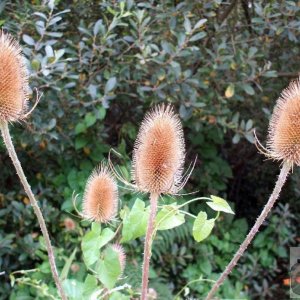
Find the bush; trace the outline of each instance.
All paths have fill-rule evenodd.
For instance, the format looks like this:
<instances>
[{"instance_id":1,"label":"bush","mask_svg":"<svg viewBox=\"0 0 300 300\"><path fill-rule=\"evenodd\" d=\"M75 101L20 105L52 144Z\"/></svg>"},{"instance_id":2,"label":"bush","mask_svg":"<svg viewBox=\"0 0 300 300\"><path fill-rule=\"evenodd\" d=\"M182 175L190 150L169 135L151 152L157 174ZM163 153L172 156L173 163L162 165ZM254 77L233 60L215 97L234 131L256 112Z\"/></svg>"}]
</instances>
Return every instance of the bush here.
<instances>
[{"instance_id":1,"label":"bush","mask_svg":"<svg viewBox=\"0 0 300 300\"><path fill-rule=\"evenodd\" d=\"M272 186L274 170L270 167L264 168L260 159L251 160L256 153L253 143L253 131L256 126L258 136L263 138L273 102L291 77L297 76L298 69L299 7L295 1L257 1L247 6L244 1L233 1L234 6L219 0L208 0L198 3L191 1L123 1L81 1L12 1L0 3L1 26L20 39L26 56L31 75L30 84L33 90L31 101L35 99L34 88L38 88L43 95L31 118L25 123L25 130L19 126L12 128L18 153L43 211L57 252L59 268L63 268L72 256L71 266L80 271L68 271L81 281L85 274L80 251L75 251L83 237L86 225L77 218L72 201L73 192L79 193L79 205L86 180L94 166L106 157L111 146L122 154L121 163L123 172L129 176L131 151L139 123L148 107L156 103L172 102L178 110L183 121L187 145L189 164L198 155L195 171L188 184L187 191L199 190L201 194L217 194L236 202L238 217L246 217L250 222L256 217ZM37 269L29 282L43 280L46 286L40 285L45 297L52 291L51 276L39 230L27 198L16 180L5 150L2 146L0 154L3 165L1 169L0 219L0 265L6 279L0 283L1 296L4 300L11 290L9 273L20 270ZM167 258L153 252L157 262L168 261L169 270L163 269L156 262L153 283L159 291L162 284L171 286L175 294L201 270L208 278L210 273L205 268L220 271L219 265L208 267L206 261L196 263L192 252L201 253L202 247L214 247L220 251L233 247L231 238L225 243L192 246L186 235L187 228L172 230L171 237L160 237L171 245L175 244ZM264 288L264 278L270 284L273 279L261 271L255 279L257 291L246 291L244 286L236 285L234 291L247 293L255 298ZM13 299L36 292L26 286L26 278L14 287ZM141 249L139 240L128 248L133 261ZM121 195L124 204L131 206L134 199L124 190ZM66 218L72 218L76 229L67 231ZM225 233L220 227L215 230L223 241ZM255 203L249 205L252 192L255 186ZM199 211L199 206L194 204L189 207L191 212ZM171 273L179 275L174 281L167 276ZM203 285L195 294L204 292L207 287ZM250 268L252 259L247 259L244 265ZM266 178L260 184L257 178ZM178 255L184 259L176 261Z\"/></svg>"}]
</instances>

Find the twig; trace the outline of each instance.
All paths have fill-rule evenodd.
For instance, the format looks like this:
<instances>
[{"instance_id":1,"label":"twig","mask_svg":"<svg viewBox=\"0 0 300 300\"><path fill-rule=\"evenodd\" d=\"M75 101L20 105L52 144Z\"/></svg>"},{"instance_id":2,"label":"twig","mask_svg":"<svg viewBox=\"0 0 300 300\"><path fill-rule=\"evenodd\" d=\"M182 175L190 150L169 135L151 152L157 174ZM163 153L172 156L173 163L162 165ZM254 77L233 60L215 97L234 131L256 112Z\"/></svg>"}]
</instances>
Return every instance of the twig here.
<instances>
[{"instance_id":1,"label":"twig","mask_svg":"<svg viewBox=\"0 0 300 300\"><path fill-rule=\"evenodd\" d=\"M230 273L251 242L254 237L262 224L267 217L275 202L278 198L281 190L292 167L291 163L287 162L284 162L274 189L268 201L259 217L244 241L238 250L235 254L231 261L227 266L225 270L214 285L207 296L206 300L210 300L221 285Z\"/></svg>"},{"instance_id":2,"label":"twig","mask_svg":"<svg viewBox=\"0 0 300 300\"><path fill-rule=\"evenodd\" d=\"M60 295L63 300L66 300L67 298L63 290L56 267L54 255L46 225L41 211L29 184L24 173L21 165L14 148L9 131L7 122L2 122L4 123L0 123L0 127L4 142L17 173L24 188L24 189L30 200L30 202L36 215L43 235L45 240L46 247L48 254L50 266L54 280L58 289Z\"/></svg>"}]
</instances>

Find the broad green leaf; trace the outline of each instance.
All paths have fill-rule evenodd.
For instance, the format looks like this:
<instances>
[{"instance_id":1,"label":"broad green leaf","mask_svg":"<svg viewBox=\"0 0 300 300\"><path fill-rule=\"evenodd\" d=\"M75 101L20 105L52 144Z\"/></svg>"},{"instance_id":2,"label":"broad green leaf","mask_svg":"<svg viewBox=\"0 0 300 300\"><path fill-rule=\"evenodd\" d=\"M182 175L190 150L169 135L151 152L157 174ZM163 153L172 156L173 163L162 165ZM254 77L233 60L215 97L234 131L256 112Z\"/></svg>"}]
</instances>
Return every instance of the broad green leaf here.
<instances>
[{"instance_id":1,"label":"broad green leaf","mask_svg":"<svg viewBox=\"0 0 300 300\"><path fill-rule=\"evenodd\" d=\"M166 205L159 211L156 217L156 225L158 225L158 230L165 230L173 228L179 226L185 222L185 218L184 214L180 213L177 208L176 205Z\"/></svg>"},{"instance_id":2,"label":"broad green leaf","mask_svg":"<svg viewBox=\"0 0 300 300\"><path fill-rule=\"evenodd\" d=\"M97 279L93 276L89 274L88 274L84 282L83 287L83 299L90 299L91 295L98 289L97 284Z\"/></svg>"},{"instance_id":3,"label":"broad green leaf","mask_svg":"<svg viewBox=\"0 0 300 300\"><path fill-rule=\"evenodd\" d=\"M83 123L78 123L75 128L75 133L78 134L84 132L86 129L86 125Z\"/></svg>"},{"instance_id":4,"label":"broad green leaf","mask_svg":"<svg viewBox=\"0 0 300 300\"><path fill-rule=\"evenodd\" d=\"M88 267L92 265L99 259L100 255L99 251L100 247L100 235L96 233L93 231L88 231L84 236L81 244L83 255L84 261L85 263Z\"/></svg>"},{"instance_id":5,"label":"broad green leaf","mask_svg":"<svg viewBox=\"0 0 300 300\"><path fill-rule=\"evenodd\" d=\"M219 197L211 195L212 202L207 202L207 206L208 204L213 210L218 211L222 211L227 213L234 214L234 213L229 205L226 200L223 199Z\"/></svg>"},{"instance_id":6,"label":"broad green leaf","mask_svg":"<svg viewBox=\"0 0 300 300\"><path fill-rule=\"evenodd\" d=\"M105 228L102 232L99 239L99 249L103 247L105 245L113 238L114 234L114 232L109 228Z\"/></svg>"},{"instance_id":7,"label":"broad green leaf","mask_svg":"<svg viewBox=\"0 0 300 300\"><path fill-rule=\"evenodd\" d=\"M122 238L121 242L127 242L142 236L145 235L146 231L147 223L149 216L149 209L145 209L145 204L141 199L137 198L130 212L128 213L124 216L122 234Z\"/></svg>"},{"instance_id":8,"label":"broad green leaf","mask_svg":"<svg viewBox=\"0 0 300 300\"><path fill-rule=\"evenodd\" d=\"M93 222L91 225L91 229L95 234L99 235L101 232L101 224L97 222Z\"/></svg>"},{"instance_id":9,"label":"broad green leaf","mask_svg":"<svg viewBox=\"0 0 300 300\"><path fill-rule=\"evenodd\" d=\"M121 267L118 256L118 253L115 251L110 247L109 246L104 253L104 257L99 263L99 264L96 269L97 274L99 279L103 284L106 288L111 289L113 288L116 282L120 276L121 274Z\"/></svg>"},{"instance_id":10,"label":"broad green leaf","mask_svg":"<svg viewBox=\"0 0 300 300\"><path fill-rule=\"evenodd\" d=\"M82 299L83 289L83 283L74 279L67 279L63 281L63 288L66 294L70 300L77 300Z\"/></svg>"},{"instance_id":11,"label":"broad green leaf","mask_svg":"<svg viewBox=\"0 0 300 300\"><path fill-rule=\"evenodd\" d=\"M95 115L91 113L87 113L85 116L85 120L84 118L86 126L87 127L89 127L93 125L96 121L96 117Z\"/></svg>"},{"instance_id":12,"label":"broad green leaf","mask_svg":"<svg viewBox=\"0 0 300 300\"><path fill-rule=\"evenodd\" d=\"M193 229L193 236L196 241L199 242L207 238L210 234L214 226L216 220L212 219L207 220L207 214L204 212L199 212L198 216L197 217L194 222Z\"/></svg>"}]
</instances>

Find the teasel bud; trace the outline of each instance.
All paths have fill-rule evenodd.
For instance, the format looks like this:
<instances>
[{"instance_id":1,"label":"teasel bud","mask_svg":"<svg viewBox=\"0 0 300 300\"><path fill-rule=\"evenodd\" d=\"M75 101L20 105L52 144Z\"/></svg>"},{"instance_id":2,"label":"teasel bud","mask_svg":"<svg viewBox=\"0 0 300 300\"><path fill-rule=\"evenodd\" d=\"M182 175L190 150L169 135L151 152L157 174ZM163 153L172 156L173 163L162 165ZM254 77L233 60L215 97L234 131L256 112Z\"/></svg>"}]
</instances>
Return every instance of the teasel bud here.
<instances>
[{"instance_id":1,"label":"teasel bud","mask_svg":"<svg viewBox=\"0 0 300 300\"><path fill-rule=\"evenodd\" d=\"M107 167L103 164L102 164L93 171L88 180L86 186L83 198L83 216L90 220L99 222L103 223L107 223L113 219L117 212L118 202L118 191L117 184L114 178Z\"/></svg>"},{"instance_id":2,"label":"teasel bud","mask_svg":"<svg viewBox=\"0 0 300 300\"><path fill-rule=\"evenodd\" d=\"M17 41L9 34L0 31L0 107L0 122L13 122L23 118L27 108L28 94L29 89L28 82L28 75L25 64L24 58L21 52L21 49Z\"/></svg>"},{"instance_id":3,"label":"teasel bud","mask_svg":"<svg viewBox=\"0 0 300 300\"><path fill-rule=\"evenodd\" d=\"M300 165L300 77L296 80L291 82L287 88L283 90L276 104L270 121L269 130L269 134L267 142L267 148L272 158L285 161L293 165L293 164Z\"/></svg>"},{"instance_id":4,"label":"teasel bud","mask_svg":"<svg viewBox=\"0 0 300 300\"><path fill-rule=\"evenodd\" d=\"M173 194L178 192L181 188L183 167L185 156L185 146L182 126L179 117L175 114L171 105L159 105L147 113L141 125L135 144L133 154L133 163L132 176L139 191L158 194L167 193Z\"/></svg>"},{"instance_id":5,"label":"teasel bud","mask_svg":"<svg viewBox=\"0 0 300 300\"><path fill-rule=\"evenodd\" d=\"M121 269L121 272L122 274L125 268L126 262L126 255L124 249L120 244L116 243L114 244L112 244L111 247L118 255L118 257Z\"/></svg>"}]
</instances>

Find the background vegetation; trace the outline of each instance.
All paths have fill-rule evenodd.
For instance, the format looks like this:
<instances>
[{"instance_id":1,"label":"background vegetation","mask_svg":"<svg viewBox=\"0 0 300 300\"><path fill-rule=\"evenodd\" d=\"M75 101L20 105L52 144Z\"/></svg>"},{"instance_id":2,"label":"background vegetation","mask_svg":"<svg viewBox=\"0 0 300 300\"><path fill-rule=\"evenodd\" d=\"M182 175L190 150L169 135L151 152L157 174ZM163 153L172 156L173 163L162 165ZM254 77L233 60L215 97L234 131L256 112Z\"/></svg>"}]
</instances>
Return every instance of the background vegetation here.
<instances>
[{"instance_id":1,"label":"background vegetation","mask_svg":"<svg viewBox=\"0 0 300 300\"><path fill-rule=\"evenodd\" d=\"M230 201L237 215L224 217L208 239L198 244L191 238L189 222L168 232L160 232L153 246L153 260L150 285L161 299L173 299L174 295L201 297L209 290L210 282L192 283L200 277L214 279L226 265L265 203L271 191L278 168L278 163L266 161L253 144L253 128L262 142L266 139L268 121L278 94L300 70L300 55L299 51L300 1L231 0L179 1L78 1L7 0L0 3L0 25L19 39L28 62L33 103L35 98L34 87L44 94L30 119L23 124L17 124L12 129L15 144L26 173L43 210L57 255L59 268L64 268L66 276L80 283L88 273L83 264L80 245L86 224L79 219L72 203L72 192L82 194L86 180L91 171L108 153L112 146L123 155L118 160L123 171L129 177L131 152L140 122L145 112L155 103L169 102L174 104L183 122L187 147L187 166L198 155L196 166L185 192L199 191L199 195L219 195ZM21 188L2 143L0 153L0 299L48 299L53 288L49 266L38 226L27 198ZM286 297L289 287L283 284L288 277L289 247L297 245L298 224L294 221L299 217L299 172L295 169L276 209L242 261L221 290L220 296L225 298L270 299ZM128 260L125 275L133 286L140 286L140 276L136 272L141 263L142 241L138 240L126 245ZM137 197L124 190L120 193L123 205L130 207ZM193 204L188 208L192 212L198 212L200 204Z\"/></svg>"}]
</instances>

